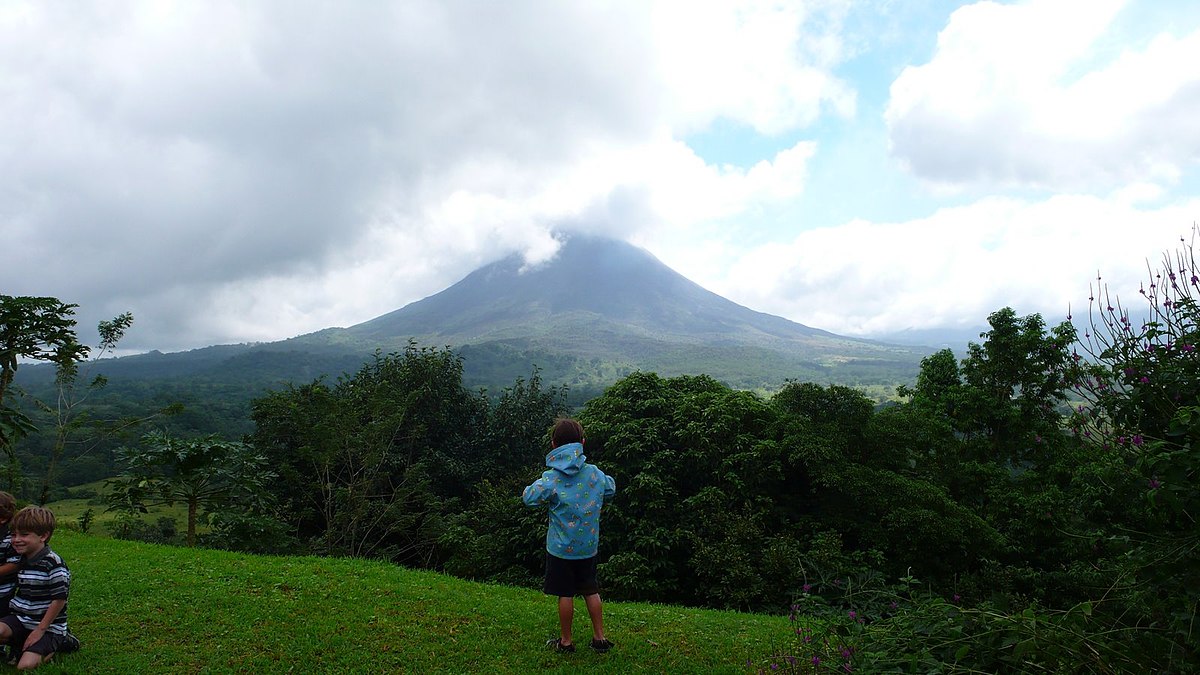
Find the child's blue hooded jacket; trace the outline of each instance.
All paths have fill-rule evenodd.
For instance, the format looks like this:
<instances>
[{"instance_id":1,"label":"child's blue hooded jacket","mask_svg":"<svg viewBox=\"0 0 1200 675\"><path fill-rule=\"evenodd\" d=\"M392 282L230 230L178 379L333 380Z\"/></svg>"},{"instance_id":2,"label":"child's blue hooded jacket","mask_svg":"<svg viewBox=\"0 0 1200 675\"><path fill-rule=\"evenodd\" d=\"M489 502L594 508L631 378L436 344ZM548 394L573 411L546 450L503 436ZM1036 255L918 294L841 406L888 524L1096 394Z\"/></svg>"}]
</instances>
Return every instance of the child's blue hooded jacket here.
<instances>
[{"instance_id":1,"label":"child's blue hooded jacket","mask_svg":"<svg viewBox=\"0 0 1200 675\"><path fill-rule=\"evenodd\" d=\"M587 463L581 443L568 443L554 449L546 456L546 465L551 468L544 472L540 478L523 491L523 500L526 505L533 506L548 504L550 524L547 532L546 549L552 555L566 559L584 559L596 555L599 537L600 512L605 500L615 494L616 486L613 478L604 474L598 467Z\"/></svg>"}]
</instances>

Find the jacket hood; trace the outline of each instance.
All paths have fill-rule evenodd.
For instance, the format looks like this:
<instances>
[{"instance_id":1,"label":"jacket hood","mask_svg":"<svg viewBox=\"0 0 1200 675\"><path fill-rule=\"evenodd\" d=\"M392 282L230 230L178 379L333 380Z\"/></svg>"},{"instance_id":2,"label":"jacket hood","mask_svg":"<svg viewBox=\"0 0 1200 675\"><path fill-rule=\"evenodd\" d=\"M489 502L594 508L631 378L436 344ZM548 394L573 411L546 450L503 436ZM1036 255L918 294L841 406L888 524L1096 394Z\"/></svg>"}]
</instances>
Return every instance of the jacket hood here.
<instances>
[{"instance_id":1,"label":"jacket hood","mask_svg":"<svg viewBox=\"0 0 1200 675\"><path fill-rule=\"evenodd\" d=\"M576 475L586 462L582 444L577 442L565 444L554 449L546 456L546 465L550 468L555 469L567 475Z\"/></svg>"}]
</instances>

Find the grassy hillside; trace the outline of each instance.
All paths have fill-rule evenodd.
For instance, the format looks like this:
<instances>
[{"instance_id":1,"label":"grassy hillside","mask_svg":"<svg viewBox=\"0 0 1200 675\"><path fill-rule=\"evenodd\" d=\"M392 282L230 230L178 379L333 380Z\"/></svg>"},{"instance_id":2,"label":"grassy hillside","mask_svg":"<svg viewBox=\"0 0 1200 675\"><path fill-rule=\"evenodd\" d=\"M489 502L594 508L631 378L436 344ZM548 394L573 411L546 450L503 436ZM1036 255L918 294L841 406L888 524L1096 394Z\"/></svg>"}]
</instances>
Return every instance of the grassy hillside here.
<instances>
[{"instance_id":1,"label":"grassy hillside","mask_svg":"<svg viewBox=\"0 0 1200 675\"><path fill-rule=\"evenodd\" d=\"M584 648L572 655L554 655L542 645L558 631L553 602L537 591L473 583L438 574L406 570L388 564L361 560L256 556L117 541L60 530L51 543L73 570L70 621L84 648L39 671L53 673L327 672L331 673L404 672L632 672L745 672L745 661L769 653L771 638L787 635L786 618L629 603L606 603L606 630L618 648L603 656ZM576 638L582 643L590 636L585 609L577 602Z\"/></svg>"}]
</instances>

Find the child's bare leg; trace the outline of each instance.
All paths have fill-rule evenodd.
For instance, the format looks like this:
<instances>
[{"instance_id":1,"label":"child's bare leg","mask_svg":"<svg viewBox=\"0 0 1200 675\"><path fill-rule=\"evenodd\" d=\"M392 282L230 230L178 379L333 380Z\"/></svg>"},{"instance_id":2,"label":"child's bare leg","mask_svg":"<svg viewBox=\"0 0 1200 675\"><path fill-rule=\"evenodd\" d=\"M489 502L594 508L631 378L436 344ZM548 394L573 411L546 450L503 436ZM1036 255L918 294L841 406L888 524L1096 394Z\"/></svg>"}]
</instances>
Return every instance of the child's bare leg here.
<instances>
[{"instance_id":1,"label":"child's bare leg","mask_svg":"<svg viewBox=\"0 0 1200 675\"><path fill-rule=\"evenodd\" d=\"M598 593L586 596L584 597L592 624L594 640L601 640L605 639L602 614L602 604L600 596Z\"/></svg>"},{"instance_id":2,"label":"child's bare leg","mask_svg":"<svg viewBox=\"0 0 1200 675\"><path fill-rule=\"evenodd\" d=\"M31 670L50 660L53 656L53 653L45 656L29 651L24 651L21 655L20 659L17 665L17 670Z\"/></svg>"},{"instance_id":3,"label":"child's bare leg","mask_svg":"<svg viewBox=\"0 0 1200 675\"><path fill-rule=\"evenodd\" d=\"M572 643L572 627L574 607L574 597L560 597L558 606L559 614L561 638L560 644L564 645L568 645Z\"/></svg>"}]
</instances>

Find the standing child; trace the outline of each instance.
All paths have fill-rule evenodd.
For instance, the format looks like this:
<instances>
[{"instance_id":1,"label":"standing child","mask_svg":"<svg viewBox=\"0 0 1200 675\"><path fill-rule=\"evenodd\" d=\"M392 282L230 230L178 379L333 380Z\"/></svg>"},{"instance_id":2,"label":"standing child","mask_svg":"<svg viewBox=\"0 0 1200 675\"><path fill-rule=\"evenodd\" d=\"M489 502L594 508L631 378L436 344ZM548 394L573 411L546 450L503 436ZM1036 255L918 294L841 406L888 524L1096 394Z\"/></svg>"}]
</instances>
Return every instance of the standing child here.
<instances>
[{"instance_id":1,"label":"standing child","mask_svg":"<svg viewBox=\"0 0 1200 675\"><path fill-rule=\"evenodd\" d=\"M558 419L551 432L552 449L546 458L547 471L523 491L523 502L529 506L549 505L549 524L546 540L547 555L543 590L548 595L557 596L561 637L547 643L558 652L574 652L572 629L575 595L583 595L590 616L593 632L592 648L601 654L614 647L604 634L601 602L597 580L597 555L600 515L604 501L616 494L615 480L587 461L583 451L584 435L582 426L574 419Z\"/></svg>"},{"instance_id":2,"label":"standing child","mask_svg":"<svg viewBox=\"0 0 1200 675\"><path fill-rule=\"evenodd\" d=\"M21 670L33 669L52 658L55 653L66 653L79 649L79 641L67 631L67 604L70 582L70 572L62 560L48 545L55 528L55 519L52 512L42 507L28 506L15 513L11 522L13 548L21 555L15 594L9 605L13 613L0 619L0 641L7 641L14 652L20 655L17 667Z\"/></svg>"}]
</instances>

